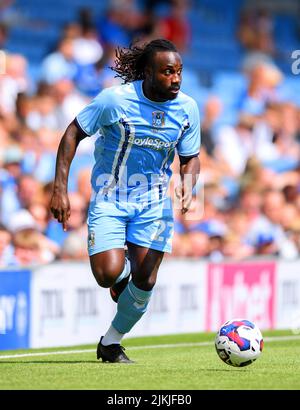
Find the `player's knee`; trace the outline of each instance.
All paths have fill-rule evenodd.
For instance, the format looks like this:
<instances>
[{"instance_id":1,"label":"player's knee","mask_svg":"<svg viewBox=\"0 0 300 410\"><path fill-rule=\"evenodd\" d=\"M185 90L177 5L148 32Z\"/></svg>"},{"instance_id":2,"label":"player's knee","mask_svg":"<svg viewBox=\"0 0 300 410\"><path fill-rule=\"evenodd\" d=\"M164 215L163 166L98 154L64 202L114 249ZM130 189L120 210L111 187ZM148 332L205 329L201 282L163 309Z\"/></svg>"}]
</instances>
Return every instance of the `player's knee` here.
<instances>
[{"instance_id":1,"label":"player's knee","mask_svg":"<svg viewBox=\"0 0 300 410\"><path fill-rule=\"evenodd\" d=\"M104 267L106 268L98 267L92 267L93 274L99 286L106 288L108 288L112 286L115 282L115 281L120 274L120 269L118 269L118 267L113 266L111 267Z\"/></svg>"},{"instance_id":2,"label":"player's knee","mask_svg":"<svg viewBox=\"0 0 300 410\"><path fill-rule=\"evenodd\" d=\"M147 277L142 279L134 280L134 283L137 288L147 291L151 291L155 285L156 281L156 279L151 277Z\"/></svg>"}]
</instances>

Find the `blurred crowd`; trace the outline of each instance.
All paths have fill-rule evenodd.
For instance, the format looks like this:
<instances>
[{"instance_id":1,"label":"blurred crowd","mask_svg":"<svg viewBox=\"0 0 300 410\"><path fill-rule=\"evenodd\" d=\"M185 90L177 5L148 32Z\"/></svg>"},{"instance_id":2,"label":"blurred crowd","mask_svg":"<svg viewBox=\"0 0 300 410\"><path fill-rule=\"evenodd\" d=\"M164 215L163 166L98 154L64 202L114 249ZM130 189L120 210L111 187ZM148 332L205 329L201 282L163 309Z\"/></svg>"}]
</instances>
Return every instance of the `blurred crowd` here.
<instances>
[{"instance_id":1,"label":"blurred crowd","mask_svg":"<svg viewBox=\"0 0 300 410\"><path fill-rule=\"evenodd\" d=\"M190 1L146 1L143 13L134 6L134 2L126 0L111 0L106 12L97 19L86 9L81 10L77 20L65 26L58 44L41 62L38 82L28 75L28 62L23 55L6 53L4 73L0 74L0 267L47 263L57 260L87 260L86 240L87 234L86 219L90 193L90 174L93 163L93 149L96 135L81 142L71 168L69 187L71 214L66 232L50 215L49 206L54 178L56 153L61 136L67 126L84 106L103 88L119 83L110 67L113 63L116 46L126 46L133 40L144 42L153 38L164 37L174 41L182 53L189 49L192 33L188 18ZM261 10L256 15L242 14L237 38L246 52L242 72L247 81L243 92L232 96L230 103L238 118L233 124L220 121L227 104L218 94L209 93L201 109L202 146L200 155L201 177L196 187L191 211L185 217L175 208L175 232L172 257L207 258L212 261L220 261L226 258L243 259L261 255L276 256L292 259L300 256L300 107L292 101L282 98L279 87L285 76L272 60L277 48L272 33L272 18ZM9 29L20 16L14 13L13 1L7 0L0 5L0 47L4 48ZM168 8L168 13L161 16L154 14L157 6ZM174 173L178 173L179 165L176 161L173 166ZM231 89L222 91L230 94Z\"/></svg>"}]
</instances>

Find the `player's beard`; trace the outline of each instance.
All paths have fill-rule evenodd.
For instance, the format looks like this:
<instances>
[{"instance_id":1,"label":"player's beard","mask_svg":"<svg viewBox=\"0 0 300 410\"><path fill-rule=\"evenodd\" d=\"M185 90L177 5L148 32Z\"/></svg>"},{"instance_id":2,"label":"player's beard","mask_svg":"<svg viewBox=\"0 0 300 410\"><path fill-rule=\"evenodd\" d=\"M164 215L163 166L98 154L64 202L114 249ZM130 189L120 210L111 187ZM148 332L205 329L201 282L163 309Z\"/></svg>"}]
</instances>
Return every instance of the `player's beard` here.
<instances>
[{"instance_id":1,"label":"player's beard","mask_svg":"<svg viewBox=\"0 0 300 410\"><path fill-rule=\"evenodd\" d=\"M176 98L177 98L179 87L170 87L166 88L161 86L163 85L155 83L153 87L152 88L153 91L152 92L155 97L158 101L163 101L172 100ZM176 88L176 93L175 91L174 93L175 89Z\"/></svg>"}]
</instances>

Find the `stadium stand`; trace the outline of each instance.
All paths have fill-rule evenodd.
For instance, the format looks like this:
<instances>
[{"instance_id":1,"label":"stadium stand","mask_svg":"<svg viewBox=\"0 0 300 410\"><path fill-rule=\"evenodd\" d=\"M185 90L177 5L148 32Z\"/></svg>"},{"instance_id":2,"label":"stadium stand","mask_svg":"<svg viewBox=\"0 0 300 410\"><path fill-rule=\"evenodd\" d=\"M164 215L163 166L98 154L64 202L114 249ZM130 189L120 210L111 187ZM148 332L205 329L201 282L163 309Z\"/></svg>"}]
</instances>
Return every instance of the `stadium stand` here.
<instances>
[{"instance_id":1,"label":"stadium stand","mask_svg":"<svg viewBox=\"0 0 300 410\"><path fill-rule=\"evenodd\" d=\"M156 1L150 13L146 6L146 1L111 0L107 2L95 0L45 0L41 3L36 0L17 0L7 2L7 8L0 8L0 24L8 29L2 47L7 54L5 72L0 78L0 146L1 232L4 239L0 251L0 266L19 263L14 252L15 232L10 232L8 219L24 208L20 194L21 174L30 174L37 182L38 186L31 198L45 217L45 227L31 227L40 237L43 259L37 258L36 262L60 259L65 238L61 226L51 219L47 208L53 175L55 154L62 131L83 106L100 90L117 82L108 66L112 64L114 47L135 39L145 41L158 35L174 36L174 26L181 29L186 42L180 45L185 65L182 89L197 101L201 115L204 140L201 155L202 181L205 197L204 215L192 225L177 214L173 256L219 258L247 258L255 255L268 254L298 258L300 250L300 177L299 171L300 133L300 77L292 72L292 51L300 48L300 34L297 20L299 5L296 0L278 1L205 0L183 1ZM93 160L93 140L80 143L78 155L72 164L69 187L71 192L78 192L82 171L90 170ZM68 42L80 44L85 44L88 59L98 55L98 60L88 64L81 63L68 47ZM280 203L281 217L275 217L266 211L267 202L275 209ZM48 63L45 76L45 61L50 55L61 70L55 73ZM37 219L42 216L36 209L25 207ZM68 240L68 250L63 256L75 254L70 248L75 241ZM85 221L83 217L76 230L83 233ZM77 193L83 197L87 208L87 194ZM215 226L227 228L215 232ZM189 245L198 240L198 248ZM57 46L65 41L63 49ZM282 240L288 244L281 248Z\"/></svg>"}]
</instances>

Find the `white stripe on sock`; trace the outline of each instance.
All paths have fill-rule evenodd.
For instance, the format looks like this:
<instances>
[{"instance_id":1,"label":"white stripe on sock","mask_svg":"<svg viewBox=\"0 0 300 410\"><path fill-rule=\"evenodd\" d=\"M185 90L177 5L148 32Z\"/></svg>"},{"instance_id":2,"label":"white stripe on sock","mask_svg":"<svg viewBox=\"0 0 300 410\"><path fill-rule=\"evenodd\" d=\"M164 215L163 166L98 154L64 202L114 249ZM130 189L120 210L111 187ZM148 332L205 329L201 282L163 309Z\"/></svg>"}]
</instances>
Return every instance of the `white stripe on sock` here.
<instances>
[{"instance_id":1,"label":"white stripe on sock","mask_svg":"<svg viewBox=\"0 0 300 410\"><path fill-rule=\"evenodd\" d=\"M131 271L131 265L129 259L125 257L125 263L124 268L122 272L118 277L115 282L116 283L118 283L123 279L129 276L129 275Z\"/></svg>"},{"instance_id":2,"label":"white stripe on sock","mask_svg":"<svg viewBox=\"0 0 300 410\"><path fill-rule=\"evenodd\" d=\"M101 342L102 345L107 346L111 344L120 344L121 341L124 336L125 335L119 332L111 325L107 332L103 338Z\"/></svg>"}]
</instances>

